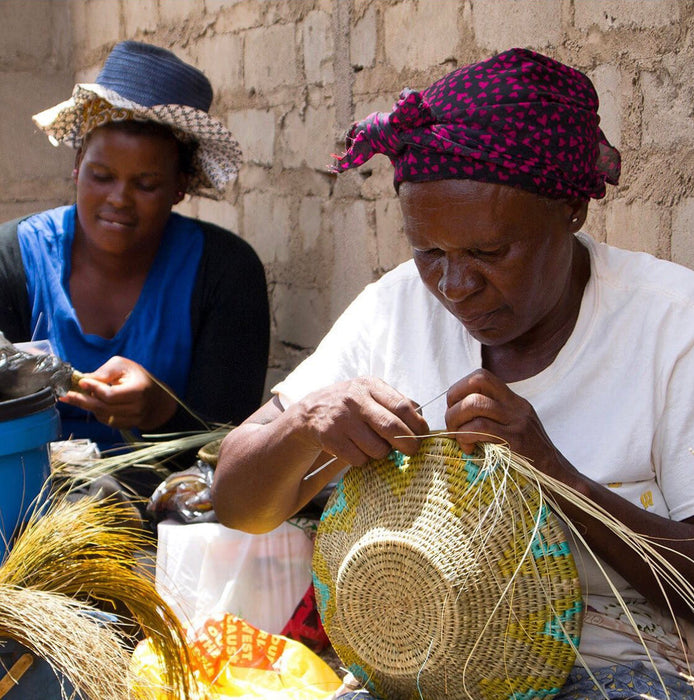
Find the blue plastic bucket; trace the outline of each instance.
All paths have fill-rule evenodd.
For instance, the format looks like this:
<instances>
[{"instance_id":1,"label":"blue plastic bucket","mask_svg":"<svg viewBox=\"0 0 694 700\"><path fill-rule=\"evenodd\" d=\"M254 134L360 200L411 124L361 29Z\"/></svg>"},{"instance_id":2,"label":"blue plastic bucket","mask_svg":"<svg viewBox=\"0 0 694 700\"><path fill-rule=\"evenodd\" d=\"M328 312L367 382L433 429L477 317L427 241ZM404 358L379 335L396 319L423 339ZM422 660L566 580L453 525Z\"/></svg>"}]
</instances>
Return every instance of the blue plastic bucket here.
<instances>
[{"instance_id":1,"label":"blue plastic bucket","mask_svg":"<svg viewBox=\"0 0 694 700\"><path fill-rule=\"evenodd\" d=\"M0 402L0 499L0 561L4 558L15 529L29 513L50 474L49 443L57 439L60 429L60 420L56 405L56 400L52 389L47 388L27 396Z\"/></svg>"}]
</instances>

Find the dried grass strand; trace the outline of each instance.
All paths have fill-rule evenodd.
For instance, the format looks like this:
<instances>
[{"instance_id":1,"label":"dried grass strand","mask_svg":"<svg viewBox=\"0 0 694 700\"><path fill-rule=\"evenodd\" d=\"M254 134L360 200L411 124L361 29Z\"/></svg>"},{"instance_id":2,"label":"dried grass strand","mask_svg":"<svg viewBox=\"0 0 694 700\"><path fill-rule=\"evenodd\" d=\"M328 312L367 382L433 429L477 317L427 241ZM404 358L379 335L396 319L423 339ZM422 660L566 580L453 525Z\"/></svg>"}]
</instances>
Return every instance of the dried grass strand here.
<instances>
[{"instance_id":1,"label":"dried grass strand","mask_svg":"<svg viewBox=\"0 0 694 700\"><path fill-rule=\"evenodd\" d=\"M131 698L129 679L129 651L124 637L111 626L105 626L89 614L94 611L91 606L55 593L0 584L0 635L11 637L48 662L55 672L65 676L79 694L85 698L123 700Z\"/></svg>"},{"instance_id":2,"label":"dried grass strand","mask_svg":"<svg viewBox=\"0 0 694 700\"><path fill-rule=\"evenodd\" d=\"M189 698L191 690L189 652L183 628L171 609L158 593L151 573L138 565L136 556L149 542L144 531L124 527L124 504L83 498L73 501L54 495L43 508L33 513L0 568L0 604L8 608L9 591L19 591L42 602L48 594L57 612L55 616L45 615L40 618L45 644L54 651L44 657L59 671L66 673L76 687L89 686L91 670L88 664L70 667L56 650L65 643L65 617L71 609L80 612L96 609L95 602L118 609L127 608L132 617L151 639L156 652L163 663L166 687L178 698ZM19 640L33 640L35 633L30 626L22 633L21 615L14 623L12 636ZM110 659L121 671L116 654L104 653L104 659ZM72 644L67 644L64 653L72 654ZM124 636L110 628L113 633L123 642ZM26 645L39 651L36 641ZM109 698L113 696L96 694L93 698ZM64 602L61 608L56 602L57 598Z\"/></svg>"},{"instance_id":3,"label":"dried grass strand","mask_svg":"<svg viewBox=\"0 0 694 700\"><path fill-rule=\"evenodd\" d=\"M163 435L156 441L142 441L135 443L130 451L93 460L90 464L75 465L68 463L56 461L52 463L53 474L59 481L63 481L62 490L73 491L91 483L104 476L112 476L129 467L135 467L152 470L164 476L169 475L165 463L167 459L176 454L201 447L211 441L225 437L233 426L223 426L212 430L192 433Z\"/></svg>"},{"instance_id":4,"label":"dried grass strand","mask_svg":"<svg viewBox=\"0 0 694 700\"><path fill-rule=\"evenodd\" d=\"M562 499L579 508L590 517L598 520L636 552L653 573L661 591L682 647L682 653L687 666L687 674L694 679L679 621L672 608L665 587L666 582L694 611L694 585L672 565L654 544L655 540L632 530L606 510L567 485L535 468L529 460L511 451L506 444L483 443L485 462L502 464L506 470L513 470L535 484L552 509L564 522L574 540L581 543L600 571L629 622L665 692L665 683L655 663L650 650L626 602L610 578L602 562L570 518L566 516L558 501ZM590 671L579 655L579 660L590 674ZM661 543L661 549L675 551Z\"/></svg>"},{"instance_id":5,"label":"dried grass strand","mask_svg":"<svg viewBox=\"0 0 694 700\"><path fill-rule=\"evenodd\" d=\"M675 551L661 539L651 538L633 531L604 509L570 487L536 469L530 461L511 451L508 445L495 442L480 442L474 456L464 455L460 459L470 459L478 464L482 472L495 472L494 495L491 503L478 505L478 523L473 537L478 558L487 556L485 545L494 528L504 516L504 503L513 491L515 495L523 493L519 480L530 482L539 495L541 507L546 504L564 523L571 539L582 544L603 575L641 645L667 696L668 693L664 679L658 669L646 640L639 630L633 615L617 587L610 579L607 570L578 529L562 510L560 502L570 503L601 523L635 551L652 572L658 582L679 639L687 677L694 683L682 629L667 596L668 590L675 592L694 610L694 586L665 555ZM473 661L476 649L484 641L485 631L499 612L503 601L511 602L508 612L509 620L514 616L513 603L516 576L522 566L533 560L529 555L528 545L514 574L500 593L498 602L489 610L487 623L480 632L465 658L460 660L463 667L463 691L469 699L475 697L468 686L466 674ZM576 653L576 662L584 667L604 699L608 697L580 653L569 632L558 617L559 625ZM417 692L423 698L420 678L428 662L428 655L421 664L416 679ZM417 437L456 437L459 433L442 433ZM524 535L532 541L540 524L536 519L533 531ZM374 678L375 670L367 666L369 681ZM390 503L389 512L398 509L398 503ZM430 639L429 650L436 640ZM442 458L440 454L430 454L436 458ZM551 600L551 591L547 591L547 597Z\"/></svg>"}]
</instances>

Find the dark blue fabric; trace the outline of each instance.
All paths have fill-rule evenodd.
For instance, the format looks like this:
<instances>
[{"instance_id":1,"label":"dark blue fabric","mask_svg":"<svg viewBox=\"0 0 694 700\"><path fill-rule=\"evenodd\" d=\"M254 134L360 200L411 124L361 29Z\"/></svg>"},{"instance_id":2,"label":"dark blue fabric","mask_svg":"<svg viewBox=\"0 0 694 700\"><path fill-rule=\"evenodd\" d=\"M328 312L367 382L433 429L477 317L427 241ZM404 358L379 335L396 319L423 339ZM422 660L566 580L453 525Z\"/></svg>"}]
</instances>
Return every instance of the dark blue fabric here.
<instances>
[{"instance_id":1,"label":"dark blue fabric","mask_svg":"<svg viewBox=\"0 0 694 700\"><path fill-rule=\"evenodd\" d=\"M203 234L195 220L171 213L159 250L136 305L118 333L111 339L83 333L70 299L68 284L75 223L75 205L38 213L18 225L18 237L26 275L31 311L32 335L34 339L49 339L57 355L82 372L94 371L116 354L140 363L155 377L166 384L179 396L185 396L192 357L191 299L203 248ZM122 443L121 435L82 410L60 403L63 438L88 438L98 443L102 450Z\"/></svg>"},{"instance_id":2,"label":"dark blue fabric","mask_svg":"<svg viewBox=\"0 0 694 700\"><path fill-rule=\"evenodd\" d=\"M598 690L593 680L585 669L577 666L573 668L560 693L556 696L554 700L587 700L607 698L611 700L641 700L646 697L655 700L691 700L694 696L694 686L682 678L670 675L662 675L662 681L653 670L647 668L643 663L635 662L633 664L615 665L599 669L592 673L604 691Z\"/></svg>"},{"instance_id":3,"label":"dark blue fabric","mask_svg":"<svg viewBox=\"0 0 694 700\"><path fill-rule=\"evenodd\" d=\"M30 667L18 680L17 684L8 693L3 696L3 700L60 700L65 697L70 697L75 688L64 678L57 676L46 660L32 654L33 659ZM3 677L23 654L30 653L28 649L12 639L0 638L0 677ZM64 695L60 693L62 684ZM79 700L80 696L75 696L75 700Z\"/></svg>"},{"instance_id":4,"label":"dark blue fabric","mask_svg":"<svg viewBox=\"0 0 694 700\"><path fill-rule=\"evenodd\" d=\"M646 698L653 700L691 700L694 696L694 686L685 679L670 675L662 675L662 683L656 673L648 669L640 661L632 664L618 665L594 670L593 674L602 687L602 691L598 689L586 670L577 666L573 668L560 692L554 696L554 700L627 700L642 700ZM376 697L363 690L348 693L340 696L340 700L378 700Z\"/></svg>"},{"instance_id":5,"label":"dark blue fabric","mask_svg":"<svg viewBox=\"0 0 694 700\"><path fill-rule=\"evenodd\" d=\"M187 105L205 112L209 111L213 96L211 84L203 73L191 65L184 62L171 52L157 46L129 40L118 43L107 58L103 67L96 79L96 83L114 91L123 97L143 106L150 107L156 105L172 104Z\"/></svg>"}]
</instances>

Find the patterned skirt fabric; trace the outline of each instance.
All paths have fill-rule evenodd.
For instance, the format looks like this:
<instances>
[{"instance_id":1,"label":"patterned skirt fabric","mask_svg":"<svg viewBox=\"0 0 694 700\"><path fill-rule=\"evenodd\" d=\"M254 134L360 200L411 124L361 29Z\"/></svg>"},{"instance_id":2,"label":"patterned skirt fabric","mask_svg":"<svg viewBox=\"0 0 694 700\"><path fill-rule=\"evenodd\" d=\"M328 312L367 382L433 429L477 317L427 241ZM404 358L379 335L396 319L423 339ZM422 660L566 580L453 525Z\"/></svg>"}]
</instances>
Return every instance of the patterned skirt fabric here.
<instances>
[{"instance_id":1,"label":"patterned skirt fabric","mask_svg":"<svg viewBox=\"0 0 694 700\"><path fill-rule=\"evenodd\" d=\"M671 675L662 675L662 683L654 671L640 662L631 664L610 666L594 671L594 675L604 690L604 694L600 692L586 670L580 667L574 667L560 693L556 696L554 700L584 700L601 699L606 696L610 700L641 700L646 697L655 700L691 700L694 696L694 685L683 678Z\"/></svg>"},{"instance_id":2,"label":"patterned skirt fabric","mask_svg":"<svg viewBox=\"0 0 694 700\"><path fill-rule=\"evenodd\" d=\"M667 690L663 690L663 684L655 673L639 662L632 664L607 667L595 670L593 674L604 690L599 690L585 669L576 667L571 671L563 688L553 700L602 700L606 697L610 700L691 700L694 696L694 685L683 678L663 674L662 679ZM376 700L375 697L362 690L350 692L340 696L340 700Z\"/></svg>"}]
</instances>

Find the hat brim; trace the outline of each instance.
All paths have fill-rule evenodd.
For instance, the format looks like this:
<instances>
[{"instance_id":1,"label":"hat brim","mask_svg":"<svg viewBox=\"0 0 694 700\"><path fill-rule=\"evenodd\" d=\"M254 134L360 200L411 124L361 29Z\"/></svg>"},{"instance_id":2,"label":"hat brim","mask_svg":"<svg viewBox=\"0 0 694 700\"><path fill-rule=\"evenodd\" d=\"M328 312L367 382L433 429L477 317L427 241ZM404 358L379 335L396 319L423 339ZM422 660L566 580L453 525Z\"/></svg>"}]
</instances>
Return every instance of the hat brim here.
<instances>
[{"instance_id":1,"label":"hat brim","mask_svg":"<svg viewBox=\"0 0 694 700\"><path fill-rule=\"evenodd\" d=\"M398 453L347 472L327 502L315 540L313 567L317 603L325 630L342 663L378 698L477 698L481 700L499 700L511 697L552 697L561 688L575 660L581 627L583 604L577 571L560 522L547 508L534 484L500 464L487 468L484 456L466 457L451 437L425 437L418 453L410 457Z\"/></svg>"},{"instance_id":2,"label":"hat brim","mask_svg":"<svg viewBox=\"0 0 694 700\"><path fill-rule=\"evenodd\" d=\"M186 105L168 104L147 107L122 97L117 93L94 83L76 84L71 98L37 114L33 115L32 119L38 128L45 132L54 143L63 143L74 148L80 148L84 135L84 105L97 98L104 100L114 108L131 111L138 119L149 120L168 126L199 143L193 161L193 170L188 189L188 193L217 199L221 197L227 184L236 176L241 160L241 148L231 132L220 122L205 112Z\"/></svg>"}]
</instances>

